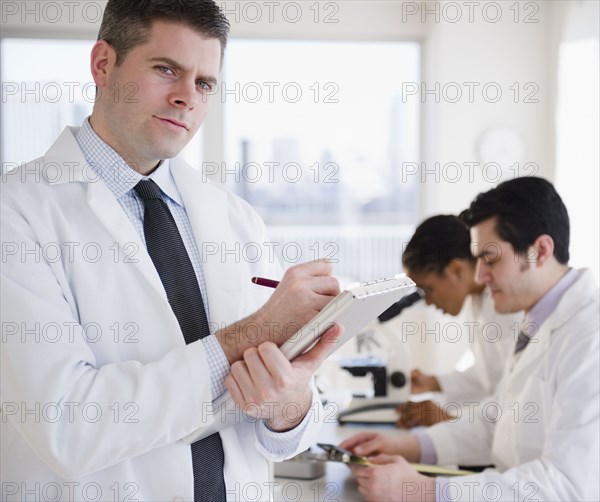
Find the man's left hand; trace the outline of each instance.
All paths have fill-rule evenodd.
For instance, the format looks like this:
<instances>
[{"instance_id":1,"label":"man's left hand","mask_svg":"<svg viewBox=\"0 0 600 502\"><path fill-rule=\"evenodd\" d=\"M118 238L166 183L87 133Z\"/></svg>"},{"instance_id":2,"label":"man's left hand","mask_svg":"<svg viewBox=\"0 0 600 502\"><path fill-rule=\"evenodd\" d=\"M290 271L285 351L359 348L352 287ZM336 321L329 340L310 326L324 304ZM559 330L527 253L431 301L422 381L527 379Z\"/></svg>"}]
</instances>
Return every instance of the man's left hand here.
<instances>
[{"instance_id":1,"label":"man's left hand","mask_svg":"<svg viewBox=\"0 0 600 502\"><path fill-rule=\"evenodd\" d=\"M312 391L309 383L313 375L328 355L338 347L337 343L343 331L340 326L334 325L321 336L317 344L307 352L297 357L292 362L288 360L274 342L265 342L258 346L247 349L244 353L243 359L232 364L230 373L225 379L225 385L233 398L247 415L266 420L268 425L272 430L280 432L292 429L298 425L306 415L312 403Z\"/></svg>"}]
</instances>

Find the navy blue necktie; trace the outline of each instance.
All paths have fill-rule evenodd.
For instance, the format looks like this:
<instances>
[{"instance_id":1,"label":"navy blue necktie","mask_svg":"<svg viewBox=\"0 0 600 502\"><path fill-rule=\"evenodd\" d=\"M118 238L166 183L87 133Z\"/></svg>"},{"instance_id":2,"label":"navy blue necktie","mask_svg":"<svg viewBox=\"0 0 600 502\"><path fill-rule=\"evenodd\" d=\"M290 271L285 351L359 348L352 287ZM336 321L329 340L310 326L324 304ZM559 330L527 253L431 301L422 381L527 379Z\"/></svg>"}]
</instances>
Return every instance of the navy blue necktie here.
<instances>
[{"instance_id":1,"label":"navy blue necktie","mask_svg":"<svg viewBox=\"0 0 600 502\"><path fill-rule=\"evenodd\" d=\"M186 343L189 344L210 335L209 325L195 272L174 219L162 197L160 189L152 180L142 180L133 188L144 201L144 231L147 249L163 284L171 307L178 321ZM226 500L225 484L223 475L224 461L224 453L220 435L216 433L192 444L191 449L194 478L194 502L217 502Z\"/></svg>"}]
</instances>

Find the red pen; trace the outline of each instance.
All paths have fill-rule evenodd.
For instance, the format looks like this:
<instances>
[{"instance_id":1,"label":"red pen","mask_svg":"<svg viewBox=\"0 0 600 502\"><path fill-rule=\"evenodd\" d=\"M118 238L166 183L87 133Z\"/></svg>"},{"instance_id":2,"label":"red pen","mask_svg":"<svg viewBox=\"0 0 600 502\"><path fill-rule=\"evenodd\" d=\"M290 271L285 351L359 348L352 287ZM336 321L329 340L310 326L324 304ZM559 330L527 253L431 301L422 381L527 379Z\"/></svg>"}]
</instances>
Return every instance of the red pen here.
<instances>
[{"instance_id":1,"label":"red pen","mask_svg":"<svg viewBox=\"0 0 600 502\"><path fill-rule=\"evenodd\" d=\"M279 283L279 281L264 278L258 277L254 277L251 279L252 283L262 286L273 288L277 287Z\"/></svg>"}]
</instances>

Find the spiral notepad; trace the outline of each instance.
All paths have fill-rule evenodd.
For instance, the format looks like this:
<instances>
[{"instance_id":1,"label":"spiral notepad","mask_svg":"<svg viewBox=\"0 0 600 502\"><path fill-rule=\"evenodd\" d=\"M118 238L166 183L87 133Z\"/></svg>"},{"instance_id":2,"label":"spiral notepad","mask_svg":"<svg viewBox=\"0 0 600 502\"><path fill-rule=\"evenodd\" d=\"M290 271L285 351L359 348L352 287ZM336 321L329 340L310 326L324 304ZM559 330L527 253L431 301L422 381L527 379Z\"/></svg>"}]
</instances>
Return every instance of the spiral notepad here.
<instances>
[{"instance_id":1,"label":"spiral notepad","mask_svg":"<svg viewBox=\"0 0 600 502\"><path fill-rule=\"evenodd\" d=\"M314 318L280 347L287 359L291 360L312 347L323 333L334 323L342 325L344 332L338 343L340 346L360 332L363 327L405 296L412 293L417 289L414 282L404 274L399 274L393 278L364 282L343 291L335 298Z\"/></svg>"}]
</instances>

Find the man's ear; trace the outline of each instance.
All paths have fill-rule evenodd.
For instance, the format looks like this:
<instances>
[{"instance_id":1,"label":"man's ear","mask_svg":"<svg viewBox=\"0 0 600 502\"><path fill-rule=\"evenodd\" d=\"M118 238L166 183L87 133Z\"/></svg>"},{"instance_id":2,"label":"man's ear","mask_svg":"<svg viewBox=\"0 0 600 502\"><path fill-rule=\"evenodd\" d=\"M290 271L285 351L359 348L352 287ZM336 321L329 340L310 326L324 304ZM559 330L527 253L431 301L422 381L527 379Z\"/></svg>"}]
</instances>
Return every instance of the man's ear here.
<instances>
[{"instance_id":1,"label":"man's ear","mask_svg":"<svg viewBox=\"0 0 600 502\"><path fill-rule=\"evenodd\" d=\"M538 236L530 248L532 254L528 254L536 264L537 266L541 266L545 264L548 260L552 258L554 253L554 242L552 236L545 234L541 234L543 235Z\"/></svg>"},{"instance_id":2,"label":"man's ear","mask_svg":"<svg viewBox=\"0 0 600 502\"><path fill-rule=\"evenodd\" d=\"M109 80L110 74L116 63L116 54L112 46L104 40L98 40L93 47L91 53L91 58L90 63L92 76L96 85L100 88L104 88Z\"/></svg>"}]
</instances>

